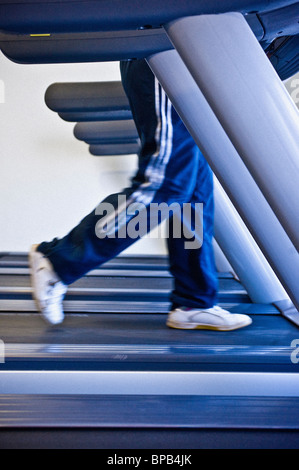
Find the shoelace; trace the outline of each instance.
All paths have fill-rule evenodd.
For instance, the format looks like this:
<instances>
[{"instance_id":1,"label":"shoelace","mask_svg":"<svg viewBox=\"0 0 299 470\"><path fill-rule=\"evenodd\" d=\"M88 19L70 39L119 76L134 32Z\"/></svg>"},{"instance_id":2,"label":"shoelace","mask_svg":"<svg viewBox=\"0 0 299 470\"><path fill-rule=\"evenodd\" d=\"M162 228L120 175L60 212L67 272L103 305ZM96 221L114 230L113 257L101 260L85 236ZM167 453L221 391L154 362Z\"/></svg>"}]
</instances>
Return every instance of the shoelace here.
<instances>
[{"instance_id":1,"label":"shoelace","mask_svg":"<svg viewBox=\"0 0 299 470\"><path fill-rule=\"evenodd\" d=\"M218 306L216 306L212 308L206 310L210 312L210 313L217 312L221 313L224 316L229 316L230 314L231 313L227 311Z\"/></svg>"}]
</instances>

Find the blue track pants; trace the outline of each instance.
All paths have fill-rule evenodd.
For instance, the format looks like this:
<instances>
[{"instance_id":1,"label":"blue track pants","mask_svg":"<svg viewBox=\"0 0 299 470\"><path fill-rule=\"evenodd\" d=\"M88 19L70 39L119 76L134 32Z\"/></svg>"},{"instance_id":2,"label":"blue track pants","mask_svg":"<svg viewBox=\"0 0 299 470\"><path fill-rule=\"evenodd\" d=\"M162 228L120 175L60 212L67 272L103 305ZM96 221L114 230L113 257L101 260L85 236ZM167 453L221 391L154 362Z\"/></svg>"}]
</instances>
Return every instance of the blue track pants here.
<instances>
[{"instance_id":1,"label":"blue track pants","mask_svg":"<svg viewBox=\"0 0 299 470\"><path fill-rule=\"evenodd\" d=\"M122 82L128 97L141 142L138 170L130 186L119 193L110 195L88 215L68 234L64 238L42 243L37 249L49 258L62 281L68 285L74 282L90 271L118 255L130 246L152 227L153 209L164 203L165 207L173 206L182 209L168 213L169 231L167 239L171 273L173 274L175 283L171 300L175 306L210 308L217 303L218 283L212 244L214 212L213 189L213 176L208 164L144 60L134 60L121 62ZM114 213L107 215L107 207L114 207ZM138 236L129 233L132 226ZM142 209L147 218L141 217ZM199 219L201 227L197 227ZM134 215L132 209L137 209ZM197 217L199 210L202 214ZM139 226L143 220L143 227Z\"/></svg>"}]
</instances>

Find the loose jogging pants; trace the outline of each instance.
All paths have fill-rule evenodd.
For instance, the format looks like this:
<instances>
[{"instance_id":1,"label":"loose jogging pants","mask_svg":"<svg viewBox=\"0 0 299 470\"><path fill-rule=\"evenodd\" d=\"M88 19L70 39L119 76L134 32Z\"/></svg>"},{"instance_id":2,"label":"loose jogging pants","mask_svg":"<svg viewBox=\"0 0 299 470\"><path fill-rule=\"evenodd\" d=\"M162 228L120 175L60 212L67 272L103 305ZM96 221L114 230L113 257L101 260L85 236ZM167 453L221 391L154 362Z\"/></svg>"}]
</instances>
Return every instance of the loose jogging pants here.
<instances>
[{"instance_id":1,"label":"loose jogging pants","mask_svg":"<svg viewBox=\"0 0 299 470\"><path fill-rule=\"evenodd\" d=\"M199 308L209 308L217 303L218 283L212 243L214 218L213 175L208 164L148 66L145 60L132 60L121 62L122 83L129 100L141 143L141 150L138 156L138 169L129 187L116 194L110 195L103 201L72 230L63 238L41 243L38 249L51 261L57 274L66 285L71 284L92 270L118 255L138 240L166 217L168 230L167 238L170 266L170 270L174 278L174 289L171 295L172 305Z\"/></svg>"}]
</instances>

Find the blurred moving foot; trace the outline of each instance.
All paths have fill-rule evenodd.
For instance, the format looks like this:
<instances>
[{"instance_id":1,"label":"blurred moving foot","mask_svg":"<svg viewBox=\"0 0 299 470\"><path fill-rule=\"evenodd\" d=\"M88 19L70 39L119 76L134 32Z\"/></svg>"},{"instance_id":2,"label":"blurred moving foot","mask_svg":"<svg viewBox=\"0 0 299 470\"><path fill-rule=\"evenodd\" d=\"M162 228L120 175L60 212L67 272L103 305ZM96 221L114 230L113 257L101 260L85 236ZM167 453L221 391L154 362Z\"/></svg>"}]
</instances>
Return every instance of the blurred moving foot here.
<instances>
[{"instance_id":1,"label":"blurred moving foot","mask_svg":"<svg viewBox=\"0 0 299 470\"><path fill-rule=\"evenodd\" d=\"M31 273L31 278L33 293L33 297L36 303L38 309L46 321L52 325L56 325L62 323L64 319L63 302L64 297L67 291L67 287L59 278L55 272L51 263L43 254L37 251L38 245L31 246L31 249L29 255L29 262Z\"/></svg>"}]
</instances>

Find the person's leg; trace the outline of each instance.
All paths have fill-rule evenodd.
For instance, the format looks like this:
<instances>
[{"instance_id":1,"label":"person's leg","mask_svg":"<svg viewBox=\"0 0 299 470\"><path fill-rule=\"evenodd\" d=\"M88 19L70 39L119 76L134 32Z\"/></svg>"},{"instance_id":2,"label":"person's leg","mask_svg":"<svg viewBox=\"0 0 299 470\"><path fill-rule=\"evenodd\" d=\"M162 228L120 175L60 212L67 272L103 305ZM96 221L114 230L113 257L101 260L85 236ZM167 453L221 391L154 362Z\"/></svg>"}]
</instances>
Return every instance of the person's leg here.
<instances>
[{"instance_id":1,"label":"person's leg","mask_svg":"<svg viewBox=\"0 0 299 470\"><path fill-rule=\"evenodd\" d=\"M109 196L94 210L88 215L65 237L48 242L44 242L32 247L29 256L32 279L33 295L38 307L45 319L51 323L60 323L63 319L62 302L67 286L83 276L89 271L114 257L135 242L138 238L123 235L135 214L127 215L122 198L126 199L126 205L142 202L147 207L151 203L163 181L163 177L170 155L171 135L168 135L169 120L165 118L165 103L160 103L162 94L153 75L145 61L131 61L122 63L122 76L124 87L128 94L142 146L139 156L139 164L137 173L132 182L132 186L121 193ZM115 209L115 232L105 237L99 236L98 226L106 220L105 213L107 205ZM121 220L120 237L117 226ZM169 117L170 104L167 103Z\"/></svg>"},{"instance_id":2,"label":"person's leg","mask_svg":"<svg viewBox=\"0 0 299 470\"><path fill-rule=\"evenodd\" d=\"M60 303L58 310L62 308L62 295L53 298L49 289L61 284L56 277L66 285L71 284L91 270L114 257L134 243L140 237L130 236L129 226L135 217L134 212L126 210L134 205L139 209L141 204L146 214L142 235L153 227L150 223L152 212L149 208L164 202L168 206L176 202L181 208L184 203L194 203L198 196L200 202L212 208L212 194L204 201L208 191L209 183L205 191L198 183L199 169L203 179L205 174L202 168L203 161L197 147L173 108L165 93L144 61L133 61L125 63L122 69L123 84L130 101L133 114L142 144L142 149L139 156L139 168L131 187L118 194L111 195L86 217L64 238L42 243L34 250L33 256L39 256L48 262L53 269L53 276L46 280L43 290L46 300L43 312L47 318L47 306ZM172 257L173 273L177 281L174 297L178 297L184 306L202 308L204 304L213 303L215 291L212 269L213 260L209 258L210 253L206 242L204 251L199 248L196 254L197 262L193 265L190 258L184 261L185 253L180 249L174 262L174 250ZM209 234L208 224L212 224L212 210L204 210L205 230ZM109 224L108 234L103 237L101 231ZM34 272L36 278L40 275L37 262ZM107 206L112 207L113 211L106 217ZM189 291L185 288L192 278ZM182 281L186 275L187 282ZM205 262L200 262L201 257Z\"/></svg>"},{"instance_id":3,"label":"person's leg","mask_svg":"<svg viewBox=\"0 0 299 470\"><path fill-rule=\"evenodd\" d=\"M170 233L168 239L168 246L170 265L170 269L175 281L175 287L171 297L174 306L185 306L195 308L210 308L217 304L218 297L218 277L214 257L213 240L214 230L214 209L213 186L213 176L208 164L201 153L199 149L195 149L198 155L198 161L197 184L191 199L189 203L185 205L182 212L181 227L181 237L177 237L173 230L173 224L170 224ZM192 226L190 231L190 222Z\"/></svg>"},{"instance_id":4,"label":"person's leg","mask_svg":"<svg viewBox=\"0 0 299 470\"><path fill-rule=\"evenodd\" d=\"M189 201L196 185L196 168L198 164L198 150L173 108L165 93L160 86L145 61L141 60L122 62L121 67L123 85L129 99L133 115L141 141L138 170L132 182L132 186L117 194L110 195L94 210L88 215L68 234L63 238L41 243L37 249L40 253L44 254L52 264L55 271L64 284L68 285L74 282L96 267L115 257L135 242L136 238L123 235L134 216L125 214L127 207L119 208L119 201L126 197L126 206L134 204L142 204L146 207L153 203L163 203L171 204L175 202L181 204ZM114 207L116 215L115 220L115 234L105 238L99 238L96 229L105 217L105 208L108 204ZM119 219L126 225L120 237L117 229Z\"/></svg>"},{"instance_id":5,"label":"person's leg","mask_svg":"<svg viewBox=\"0 0 299 470\"><path fill-rule=\"evenodd\" d=\"M252 321L247 315L233 314L217 306L218 282L212 243L214 228L214 200L213 177L211 169L182 122L173 109L172 113L173 141L172 155L166 170L164 182L156 196L160 196L167 189L171 193L170 202L175 196L182 204L183 210L173 216L172 221L169 225L169 234L168 243L171 271L174 277L175 285L172 295L173 306L167 320L167 325L172 328L183 329L210 329L220 331L229 331L250 325ZM181 230L177 230L177 224L181 224ZM175 221L179 216L179 221Z\"/></svg>"},{"instance_id":6,"label":"person's leg","mask_svg":"<svg viewBox=\"0 0 299 470\"><path fill-rule=\"evenodd\" d=\"M53 266L55 271L64 284L69 285L94 268L113 258L134 243L136 238L120 236L117 231L118 221L123 220L126 207L119 208L119 201L126 197L127 205L141 203L148 207L153 201L165 178L165 172L171 156L172 146L171 104L155 79L146 62L142 60L135 61L126 61L121 63L122 82L129 99L133 115L141 141L141 149L138 161L138 170L132 181L132 186L117 194L110 195L94 210L88 215L68 234L63 238L41 243L37 248L38 252L43 253ZM104 238L99 238L95 228L105 219L105 208L108 204L114 207L116 213L115 222L115 235ZM171 191L166 188L157 200L166 202ZM127 227L133 216L125 215L125 224ZM127 229L122 228L122 235Z\"/></svg>"},{"instance_id":7,"label":"person's leg","mask_svg":"<svg viewBox=\"0 0 299 470\"><path fill-rule=\"evenodd\" d=\"M110 195L104 200L73 229L65 237L48 242L44 242L39 245L37 250L45 255L49 260L58 276L65 285L69 285L81 278L90 271L103 264L116 256L130 246L137 240L127 236L122 236L126 231L126 227L119 236L118 223L126 217L126 226L133 218L133 216L126 216L126 211L127 207L119 207L119 202L126 200L127 205L134 202L134 191L130 188L119 193ZM104 230L101 234L99 228L101 221L105 230L107 210L110 206L111 209L113 222L114 233L110 233L105 237ZM113 216L112 207L115 211L115 217Z\"/></svg>"}]
</instances>

